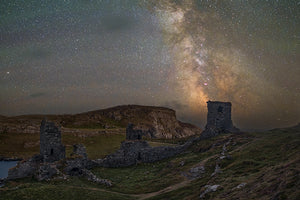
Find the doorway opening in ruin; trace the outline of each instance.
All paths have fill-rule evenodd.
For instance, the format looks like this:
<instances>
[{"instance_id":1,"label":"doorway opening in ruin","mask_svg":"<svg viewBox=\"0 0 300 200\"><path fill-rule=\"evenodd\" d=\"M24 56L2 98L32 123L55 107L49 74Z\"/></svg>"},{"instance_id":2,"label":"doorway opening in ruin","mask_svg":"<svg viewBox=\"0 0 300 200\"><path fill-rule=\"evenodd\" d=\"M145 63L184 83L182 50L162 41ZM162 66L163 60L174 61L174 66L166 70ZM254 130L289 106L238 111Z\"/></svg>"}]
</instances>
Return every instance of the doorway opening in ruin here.
<instances>
[{"instance_id":1,"label":"doorway opening in ruin","mask_svg":"<svg viewBox=\"0 0 300 200\"><path fill-rule=\"evenodd\" d=\"M53 155L54 152L53 149L51 149L50 154L51 155Z\"/></svg>"},{"instance_id":2,"label":"doorway opening in ruin","mask_svg":"<svg viewBox=\"0 0 300 200\"><path fill-rule=\"evenodd\" d=\"M221 106L218 107L218 112L221 113L223 113L223 107Z\"/></svg>"},{"instance_id":3,"label":"doorway opening in ruin","mask_svg":"<svg viewBox=\"0 0 300 200\"><path fill-rule=\"evenodd\" d=\"M141 153L139 151L137 159L139 162L141 159Z\"/></svg>"}]
</instances>

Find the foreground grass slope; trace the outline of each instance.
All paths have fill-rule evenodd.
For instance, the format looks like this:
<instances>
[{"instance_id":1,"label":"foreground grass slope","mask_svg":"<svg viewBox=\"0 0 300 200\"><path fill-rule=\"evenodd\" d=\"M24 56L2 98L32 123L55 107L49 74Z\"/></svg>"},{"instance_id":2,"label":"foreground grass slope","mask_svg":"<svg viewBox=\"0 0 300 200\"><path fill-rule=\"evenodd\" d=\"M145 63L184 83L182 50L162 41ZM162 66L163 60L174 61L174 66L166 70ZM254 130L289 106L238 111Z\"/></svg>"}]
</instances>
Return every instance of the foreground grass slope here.
<instances>
[{"instance_id":1,"label":"foreground grass slope","mask_svg":"<svg viewBox=\"0 0 300 200\"><path fill-rule=\"evenodd\" d=\"M187 186L175 191L156 196L149 199L198 199L200 195L205 190L204 185L221 185L216 192L206 194L204 199L296 199L300 199L300 193L299 189L300 183L299 179L300 159L299 155L300 139L300 131L294 129L286 130L282 129L264 133L256 133L250 134L249 142L243 145L231 146L229 151L232 158L231 160L224 160L220 162L220 167L223 172L213 176L208 172L203 178L194 180ZM205 165L207 169L212 169L215 165L217 159L213 158L207 161ZM236 187L243 183L247 184L241 188Z\"/></svg>"},{"instance_id":2,"label":"foreground grass slope","mask_svg":"<svg viewBox=\"0 0 300 200\"><path fill-rule=\"evenodd\" d=\"M285 129L279 129L262 133L251 133L235 135L233 134L225 134L208 140L195 142L185 153L173 158L161 161L156 163L146 164L141 163L135 166L123 168L111 169L101 167L93 169L94 174L102 178L106 178L112 180L114 185L110 188L92 183L82 178L71 177L67 180L54 180L42 182L38 182L31 178L9 182L5 187L0 189L0 199L122 199L199 199L199 197L205 190L205 185L219 185L217 191L204 194L204 199L300 199L299 180L300 159L299 155L300 139L300 127ZM191 169L200 166L204 166L205 172L201 173L193 180L189 175ZM213 175L217 162L222 172ZM224 143L226 146L226 158L220 160L221 154L224 150ZM95 144L86 139L85 143L88 149ZM99 141L94 140L95 143L101 142L99 137ZM243 182L243 187L237 188Z\"/></svg>"}]
</instances>

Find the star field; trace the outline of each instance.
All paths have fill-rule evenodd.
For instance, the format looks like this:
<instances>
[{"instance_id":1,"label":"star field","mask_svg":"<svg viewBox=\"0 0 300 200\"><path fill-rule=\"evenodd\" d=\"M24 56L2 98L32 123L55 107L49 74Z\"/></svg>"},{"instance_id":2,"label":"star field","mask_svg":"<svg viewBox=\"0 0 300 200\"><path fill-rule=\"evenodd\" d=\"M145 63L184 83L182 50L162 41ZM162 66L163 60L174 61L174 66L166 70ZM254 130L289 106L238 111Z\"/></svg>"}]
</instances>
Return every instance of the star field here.
<instances>
[{"instance_id":1,"label":"star field","mask_svg":"<svg viewBox=\"0 0 300 200\"><path fill-rule=\"evenodd\" d=\"M299 44L300 34L300 2L296 0L287 1L283 0L274 1L262 0L247 1L189 0L178 1L172 0L157 1L119 0L37 1L4 1L0 6L0 115L13 115L39 113L76 113L123 104L135 104L165 106L175 109L180 119L203 126L206 121L206 101L210 100L229 101L233 103L233 120L238 127L249 129L269 128L297 124L300 118L300 48Z\"/></svg>"}]
</instances>

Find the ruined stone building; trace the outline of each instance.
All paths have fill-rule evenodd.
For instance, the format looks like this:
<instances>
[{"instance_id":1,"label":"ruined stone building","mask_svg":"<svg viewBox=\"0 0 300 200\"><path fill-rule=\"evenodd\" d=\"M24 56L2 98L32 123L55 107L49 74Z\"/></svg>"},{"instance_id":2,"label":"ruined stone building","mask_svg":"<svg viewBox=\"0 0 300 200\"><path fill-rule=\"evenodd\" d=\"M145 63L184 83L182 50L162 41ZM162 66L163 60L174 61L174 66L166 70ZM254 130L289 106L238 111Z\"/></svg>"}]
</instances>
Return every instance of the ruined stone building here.
<instances>
[{"instance_id":1,"label":"ruined stone building","mask_svg":"<svg viewBox=\"0 0 300 200\"><path fill-rule=\"evenodd\" d=\"M142 140L142 136L144 136L144 132L133 124L129 124L126 130L126 141L123 141L119 150L112 154L108 155L103 159L98 159L95 161L98 166L107 167L121 167L130 166L135 164L139 162L146 163L151 163L174 156L183 152L191 145L193 141L191 140L182 145L170 146L165 146L151 147L147 141Z\"/></svg>"},{"instance_id":2,"label":"ruined stone building","mask_svg":"<svg viewBox=\"0 0 300 200\"><path fill-rule=\"evenodd\" d=\"M86 151L86 147L82 144L74 144L73 147L73 153L70 155L76 155L80 156L85 159L88 157Z\"/></svg>"},{"instance_id":3,"label":"ruined stone building","mask_svg":"<svg viewBox=\"0 0 300 200\"><path fill-rule=\"evenodd\" d=\"M142 130L135 128L133 124L130 123L130 125L129 123L126 129L126 140L141 140L144 134Z\"/></svg>"},{"instance_id":4,"label":"ruined stone building","mask_svg":"<svg viewBox=\"0 0 300 200\"><path fill-rule=\"evenodd\" d=\"M65 158L65 148L62 144L61 139L61 133L60 128L56 127L54 122L48 122L50 121L43 120L41 124L40 131L40 154L43 158L44 163L45 162L54 162Z\"/></svg>"},{"instance_id":5,"label":"ruined stone building","mask_svg":"<svg viewBox=\"0 0 300 200\"><path fill-rule=\"evenodd\" d=\"M232 121L231 116L231 106L232 106L230 102L209 101L207 103L208 112L207 117L207 123L205 129L202 133L202 137L212 137L217 135L221 133L236 132L240 130L236 128L235 128Z\"/></svg>"}]
</instances>

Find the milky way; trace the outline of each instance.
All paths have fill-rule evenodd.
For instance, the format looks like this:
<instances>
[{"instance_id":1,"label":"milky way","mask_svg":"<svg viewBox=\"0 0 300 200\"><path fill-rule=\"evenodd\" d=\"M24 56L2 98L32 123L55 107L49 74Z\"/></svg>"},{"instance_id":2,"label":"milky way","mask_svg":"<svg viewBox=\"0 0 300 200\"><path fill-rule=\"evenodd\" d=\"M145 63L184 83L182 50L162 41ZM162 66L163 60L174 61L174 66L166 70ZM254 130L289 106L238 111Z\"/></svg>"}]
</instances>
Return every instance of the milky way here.
<instances>
[{"instance_id":1,"label":"milky way","mask_svg":"<svg viewBox=\"0 0 300 200\"><path fill-rule=\"evenodd\" d=\"M210 100L229 101L233 102L233 116L235 124L239 127L249 129L278 127L292 125L300 121L300 48L299 44L300 34L300 1L265 1L259 0L248 1L244 0L228 1L213 0L209 1L193 0L176 1L172 0L156 1L102 0L104 1L65 1L58 3L47 1L28 1L24 3L17 1L7 1L1 5L0 50L0 114L9 115L39 113L75 113L122 104L138 104L164 106L175 108L180 119L204 126L206 118L206 101Z\"/></svg>"}]
</instances>

